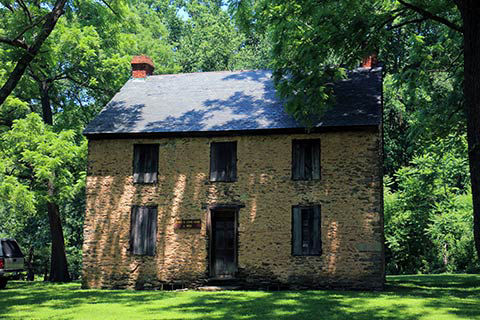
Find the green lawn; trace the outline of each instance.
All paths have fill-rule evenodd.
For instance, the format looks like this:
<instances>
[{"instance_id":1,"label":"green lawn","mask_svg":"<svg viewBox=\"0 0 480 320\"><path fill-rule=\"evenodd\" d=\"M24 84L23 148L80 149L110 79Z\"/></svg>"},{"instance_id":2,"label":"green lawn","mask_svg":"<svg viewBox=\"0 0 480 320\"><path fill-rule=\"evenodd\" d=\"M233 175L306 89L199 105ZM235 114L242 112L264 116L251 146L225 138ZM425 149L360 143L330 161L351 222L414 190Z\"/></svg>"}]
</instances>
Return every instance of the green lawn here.
<instances>
[{"instance_id":1,"label":"green lawn","mask_svg":"<svg viewBox=\"0 0 480 320\"><path fill-rule=\"evenodd\" d=\"M346 319L350 320L361 319L369 320L382 319L480 319L480 275L423 275L419 276L388 276L388 288L382 292L336 291L281 291L277 292L251 291L200 292L194 291L173 292L162 291L94 290L82 290L78 283L63 284L33 283L18 281L9 282L6 290L0 291L0 319L200 319Z\"/></svg>"}]
</instances>

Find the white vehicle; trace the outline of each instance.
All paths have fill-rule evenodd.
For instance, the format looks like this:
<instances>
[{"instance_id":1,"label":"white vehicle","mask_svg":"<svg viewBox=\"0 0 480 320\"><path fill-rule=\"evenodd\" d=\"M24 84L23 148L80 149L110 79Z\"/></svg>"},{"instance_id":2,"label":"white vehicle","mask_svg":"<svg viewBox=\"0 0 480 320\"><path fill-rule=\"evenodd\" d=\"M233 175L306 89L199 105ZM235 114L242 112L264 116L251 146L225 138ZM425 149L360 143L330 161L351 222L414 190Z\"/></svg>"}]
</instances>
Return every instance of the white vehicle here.
<instances>
[{"instance_id":1,"label":"white vehicle","mask_svg":"<svg viewBox=\"0 0 480 320\"><path fill-rule=\"evenodd\" d=\"M6 286L8 280L13 279L17 279L23 274L24 270L24 256L19 246L15 239L10 239L2 238L0 241L0 289L4 289Z\"/></svg>"}]
</instances>

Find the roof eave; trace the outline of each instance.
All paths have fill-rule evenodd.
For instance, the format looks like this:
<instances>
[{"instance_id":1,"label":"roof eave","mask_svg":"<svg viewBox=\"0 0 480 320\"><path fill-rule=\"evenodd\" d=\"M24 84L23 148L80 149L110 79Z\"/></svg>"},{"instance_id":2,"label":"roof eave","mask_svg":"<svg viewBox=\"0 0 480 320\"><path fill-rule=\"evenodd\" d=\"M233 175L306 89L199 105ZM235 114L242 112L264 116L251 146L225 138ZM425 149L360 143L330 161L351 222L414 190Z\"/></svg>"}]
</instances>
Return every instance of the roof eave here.
<instances>
[{"instance_id":1,"label":"roof eave","mask_svg":"<svg viewBox=\"0 0 480 320\"><path fill-rule=\"evenodd\" d=\"M229 136L263 135L288 134L298 134L328 132L363 131L374 131L376 132L380 130L380 124L373 124L371 125L358 125L336 126L331 126L317 127L313 128L309 131L305 128L286 128L264 129L240 130L210 131L194 131L172 132L113 132L109 133L101 132L98 133L86 132L82 133L89 140L125 139L153 139L164 138L187 137L206 137Z\"/></svg>"}]
</instances>

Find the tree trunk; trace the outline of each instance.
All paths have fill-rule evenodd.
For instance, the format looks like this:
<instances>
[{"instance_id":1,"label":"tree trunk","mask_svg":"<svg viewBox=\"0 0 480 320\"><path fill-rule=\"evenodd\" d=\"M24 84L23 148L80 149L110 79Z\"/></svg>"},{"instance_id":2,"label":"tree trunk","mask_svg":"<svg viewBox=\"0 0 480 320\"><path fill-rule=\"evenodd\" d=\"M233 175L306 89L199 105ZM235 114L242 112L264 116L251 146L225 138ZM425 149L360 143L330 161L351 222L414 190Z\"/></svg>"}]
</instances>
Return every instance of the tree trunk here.
<instances>
[{"instance_id":1,"label":"tree trunk","mask_svg":"<svg viewBox=\"0 0 480 320\"><path fill-rule=\"evenodd\" d=\"M28 254L26 263L27 265L27 281L34 281L34 270L33 266L34 252L34 248L32 244L29 249L29 253Z\"/></svg>"},{"instance_id":2,"label":"tree trunk","mask_svg":"<svg viewBox=\"0 0 480 320\"><path fill-rule=\"evenodd\" d=\"M43 281L45 282L48 281L48 264L49 260L47 260L49 259L45 260L44 269L44 277Z\"/></svg>"},{"instance_id":3,"label":"tree trunk","mask_svg":"<svg viewBox=\"0 0 480 320\"><path fill-rule=\"evenodd\" d=\"M68 264L65 251L63 230L58 207L52 200L47 201L47 208L49 220L52 246L51 247L51 257L50 261L51 263L49 280L53 282L66 282L71 280L68 271ZM52 113L49 94L50 84L47 80L42 80L38 82L40 88L42 109L42 115L43 121L47 124L52 125L53 123ZM52 182L48 182L48 192L50 199L54 197L55 193L55 189Z\"/></svg>"},{"instance_id":4,"label":"tree trunk","mask_svg":"<svg viewBox=\"0 0 480 320\"><path fill-rule=\"evenodd\" d=\"M47 80L42 80L39 84L40 91L41 97L42 112L42 116L43 120L46 124L53 125L53 119L50 101L49 95L50 85Z\"/></svg>"},{"instance_id":5,"label":"tree trunk","mask_svg":"<svg viewBox=\"0 0 480 320\"><path fill-rule=\"evenodd\" d=\"M50 263L51 263L49 280L53 282L67 282L71 280L69 275L64 244L64 238L62 226L57 204L48 201L47 206L50 228L52 242ZM48 187L50 196L54 194L54 187L52 183L49 183Z\"/></svg>"},{"instance_id":6,"label":"tree trunk","mask_svg":"<svg viewBox=\"0 0 480 320\"><path fill-rule=\"evenodd\" d=\"M467 119L467 135L469 159L473 201L473 224L474 242L478 257L480 258L480 2L473 0L466 0L464 1L456 1L462 16L464 27L464 91Z\"/></svg>"}]
</instances>

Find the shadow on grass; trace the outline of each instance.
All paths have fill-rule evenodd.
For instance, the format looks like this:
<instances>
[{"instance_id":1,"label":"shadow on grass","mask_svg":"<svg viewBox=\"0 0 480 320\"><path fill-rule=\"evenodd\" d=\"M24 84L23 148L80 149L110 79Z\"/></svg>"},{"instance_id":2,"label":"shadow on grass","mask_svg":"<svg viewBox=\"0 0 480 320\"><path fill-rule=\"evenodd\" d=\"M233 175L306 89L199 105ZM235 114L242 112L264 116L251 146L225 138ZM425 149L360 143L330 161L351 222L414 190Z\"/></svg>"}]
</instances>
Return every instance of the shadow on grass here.
<instances>
[{"instance_id":1,"label":"shadow on grass","mask_svg":"<svg viewBox=\"0 0 480 320\"><path fill-rule=\"evenodd\" d=\"M434 319L436 314L450 314L452 318L474 319L480 315L480 276L468 275L441 275L439 276L405 276L389 277L387 290L380 292L342 291L281 291L277 292L247 291L199 292L195 291L179 292L154 291L102 290L81 290L78 283L68 284L60 284L17 282L9 283L10 289L0 291L0 318L7 317L14 307L31 308L33 312L38 308L71 309L81 306L99 304L110 304L116 308L140 307L145 315L157 315L156 319L172 319L161 316L166 313L178 315L175 319L189 318L194 319L356 319L394 319L403 320L418 319L429 315Z\"/></svg>"}]
</instances>

